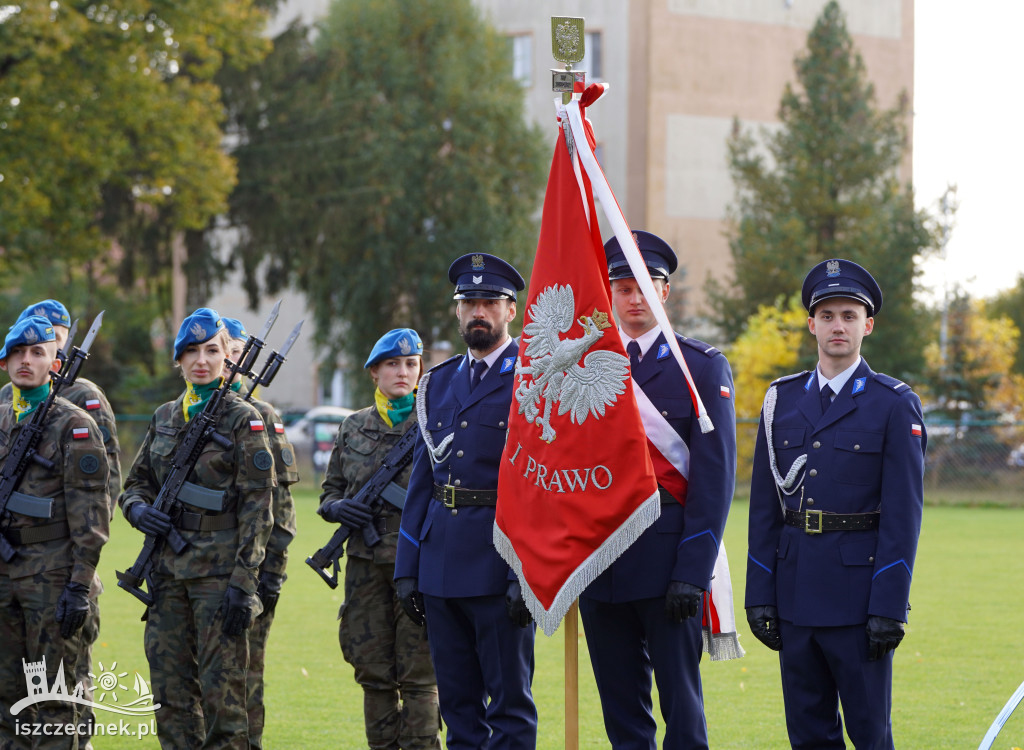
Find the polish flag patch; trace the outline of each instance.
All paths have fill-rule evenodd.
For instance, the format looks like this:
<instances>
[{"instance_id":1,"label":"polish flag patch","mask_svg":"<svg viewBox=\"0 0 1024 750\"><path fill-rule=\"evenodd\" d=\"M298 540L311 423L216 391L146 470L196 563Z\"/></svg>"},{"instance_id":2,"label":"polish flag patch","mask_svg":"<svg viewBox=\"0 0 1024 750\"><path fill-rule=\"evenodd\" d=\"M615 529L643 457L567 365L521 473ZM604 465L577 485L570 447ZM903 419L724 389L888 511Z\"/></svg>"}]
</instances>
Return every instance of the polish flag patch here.
<instances>
[{"instance_id":1,"label":"polish flag patch","mask_svg":"<svg viewBox=\"0 0 1024 750\"><path fill-rule=\"evenodd\" d=\"M89 429L86 427L81 428L73 428L72 435L73 439L85 439L89 437L90 433Z\"/></svg>"},{"instance_id":2,"label":"polish flag patch","mask_svg":"<svg viewBox=\"0 0 1024 750\"><path fill-rule=\"evenodd\" d=\"M911 432L912 436L921 437L922 435L922 428L920 424L911 424Z\"/></svg>"},{"instance_id":3,"label":"polish flag patch","mask_svg":"<svg viewBox=\"0 0 1024 750\"><path fill-rule=\"evenodd\" d=\"M87 399L85 402L85 408L88 410L97 410L101 408L101 404L100 400L96 399Z\"/></svg>"},{"instance_id":4,"label":"polish flag patch","mask_svg":"<svg viewBox=\"0 0 1024 750\"><path fill-rule=\"evenodd\" d=\"M274 427L275 433L279 434L283 434L285 432L283 423L274 423Z\"/></svg>"},{"instance_id":5,"label":"polish flag patch","mask_svg":"<svg viewBox=\"0 0 1024 750\"><path fill-rule=\"evenodd\" d=\"M720 397L728 399L731 395L731 390L728 386L722 385L720 387Z\"/></svg>"},{"instance_id":6,"label":"polish flag patch","mask_svg":"<svg viewBox=\"0 0 1024 750\"><path fill-rule=\"evenodd\" d=\"M265 427L263 421L259 420L250 420L250 430L256 432L260 431L264 431Z\"/></svg>"}]
</instances>

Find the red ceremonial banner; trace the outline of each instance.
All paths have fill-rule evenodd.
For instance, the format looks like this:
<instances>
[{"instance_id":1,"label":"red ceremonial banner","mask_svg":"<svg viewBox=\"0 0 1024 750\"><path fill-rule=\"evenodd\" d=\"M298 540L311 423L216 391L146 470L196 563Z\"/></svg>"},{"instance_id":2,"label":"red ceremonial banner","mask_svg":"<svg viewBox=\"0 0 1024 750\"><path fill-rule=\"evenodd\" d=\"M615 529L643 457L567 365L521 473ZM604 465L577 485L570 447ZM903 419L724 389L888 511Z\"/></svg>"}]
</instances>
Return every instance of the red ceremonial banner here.
<instances>
[{"instance_id":1,"label":"red ceremonial banner","mask_svg":"<svg viewBox=\"0 0 1024 750\"><path fill-rule=\"evenodd\" d=\"M541 630L551 636L578 595L660 516L660 500L643 424L634 398L627 357L613 318L605 257L589 180L571 157L564 136L558 136L545 197L540 238L524 311L524 325L506 446L499 475L494 541L496 548L517 575L527 604ZM588 122L585 132L592 149L595 138Z\"/></svg>"}]
</instances>

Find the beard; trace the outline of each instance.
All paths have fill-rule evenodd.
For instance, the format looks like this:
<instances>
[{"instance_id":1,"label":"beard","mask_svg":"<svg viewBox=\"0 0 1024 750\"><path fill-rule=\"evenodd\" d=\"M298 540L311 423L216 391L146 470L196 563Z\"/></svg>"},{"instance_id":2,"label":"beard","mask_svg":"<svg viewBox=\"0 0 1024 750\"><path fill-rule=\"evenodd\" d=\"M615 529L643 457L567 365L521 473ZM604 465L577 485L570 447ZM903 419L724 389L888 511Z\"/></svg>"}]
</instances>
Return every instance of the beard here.
<instances>
[{"instance_id":1,"label":"beard","mask_svg":"<svg viewBox=\"0 0 1024 750\"><path fill-rule=\"evenodd\" d=\"M460 332L464 341L471 350L486 351L495 346L503 337L505 331L495 331L489 322L481 320L472 320L464 327L460 325Z\"/></svg>"}]
</instances>

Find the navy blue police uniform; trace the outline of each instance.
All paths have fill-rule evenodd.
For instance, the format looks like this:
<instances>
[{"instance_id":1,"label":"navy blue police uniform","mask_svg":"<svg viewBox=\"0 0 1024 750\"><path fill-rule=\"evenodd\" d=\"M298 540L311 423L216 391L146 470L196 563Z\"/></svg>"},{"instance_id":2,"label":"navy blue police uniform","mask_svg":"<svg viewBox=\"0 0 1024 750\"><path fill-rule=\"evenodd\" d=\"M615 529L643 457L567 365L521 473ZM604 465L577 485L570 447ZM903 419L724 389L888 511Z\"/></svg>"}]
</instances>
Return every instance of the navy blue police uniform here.
<instances>
[{"instance_id":1,"label":"navy blue police uniform","mask_svg":"<svg viewBox=\"0 0 1024 750\"><path fill-rule=\"evenodd\" d=\"M581 596L579 605L609 738L615 750L656 748L656 725L652 710L652 671L657 677L660 707L665 724L664 748L708 747L699 669L702 652L701 613L676 623L666 612L666 593L673 582L685 582L708 592L734 489L736 456L733 386L730 364L719 350L703 342L676 334L681 352L715 429L702 435L683 373L661 333L632 368L633 380L688 447L691 470L685 497L674 498L662 487L661 516ZM667 278L678 262L671 248L653 234L636 231L637 244L653 278ZM614 238L605 245L611 280L634 276Z\"/></svg>"},{"instance_id":2,"label":"navy blue police uniform","mask_svg":"<svg viewBox=\"0 0 1024 750\"><path fill-rule=\"evenodd\" d=\"M769 637L772 648L779 648L787 727L793 748L845 748L839 700L848 732L858 750L893 747L890 717L892 660L909 608L909 592L922 514L924 458L926 443L920 400L906 384L872 370L863 358L829 405L821 398L817 370L775 380L765 398L756 444L750 495L749 544L745 601L749 613L769 607L779 629ZM831 260L814 267L804 282L804 304L813 315L814 304L832 296L863 301L871 317L881 307L881 291L866 270L846 260ZM884 649L871 640L872 620L896 625L900 632Z\"/></svg>"},{"instance_id":3,"label":"navy blue police uniform","mask_svg":"<svg viewBox=\"0 0 1024 750\"><path fill-rule=\"evenodd\" d=\"M413 466L399 536L395 573L396 580L414 578L423 597L429 644L437 678L441 714L448 731L447 748L484 748L499 750L536 747L537 715L531 692L535 625L520 627L511 620L506 608L506 592L514 576L492 543L499 466L505 442L518 348L517 341L510 339L476 385L471 387L470 357L460 354L431 369L421 380L416 401L421 434L414 448ZM454 261L448 275L456 287L456 299L483 298L511 298L526 285L516 270L502 260L486 254L471 254Z\"/></svg>"}]
</instances>

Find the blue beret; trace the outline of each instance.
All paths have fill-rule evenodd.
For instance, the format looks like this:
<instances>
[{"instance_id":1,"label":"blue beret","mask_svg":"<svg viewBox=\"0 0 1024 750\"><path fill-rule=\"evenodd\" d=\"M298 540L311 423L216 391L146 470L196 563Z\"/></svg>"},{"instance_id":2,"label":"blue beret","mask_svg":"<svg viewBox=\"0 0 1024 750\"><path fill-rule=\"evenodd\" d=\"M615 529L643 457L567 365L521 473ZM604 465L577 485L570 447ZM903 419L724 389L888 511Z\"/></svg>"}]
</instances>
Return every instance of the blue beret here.
<instances>
[{"instance_id":1,"label":"blue beret","mask_svg":"<svg viewBox=\"0 0 1024 750\"><path fill-rule=\"evenodd\" d=\"M203 307L196 310L183 320L174 343L174 361L179 360L187 346L204 342L210 339L224 328L224 322L215 310Z\"/></svg>"},{"instance_id":2,"label":"blue beret","mask_svg":"<svg viewBox=\"0 0 1024 750\"><path fill-rule=\"evenodd\" d=\"M826 299L840 297L853 299L866 305L869 316L873 316L879 312L882 306L882 293L880 287L868 271L854 262L843 259L830 259L814 266L805 278L802 287L802 303L811 314L816 304Z\"/></svg>"},{"instance_id":3,"label":"blue beret","mask_svg":"<svg viewBox=\"0 0 1024 750\"><path fill-rule=\"evenodd\" d=\"M449 279L456 287L453 299L491 299L508 298L514 301L516 297L516 292L525 289L525 282L517 270L507 262L495 256L484 253L474 253L461 256L452 263L448 272Z\"/></svg>"},{"instance_id":4,"label":"blue beret","mask_svg":"<svg viewBox=\"0 0 1024 750\"><path fill-rule=\"evenodd\" d=\"M652 278L667 280L670 274L676 270L678 263L676 255L667 242L652 233L636 229L632 234ZM613 237L604 245L608 268L609 280L633 278L634 274L617 239Z\"/></svg>"},{"instance_id":5,"label":"blue beret","mask_svg":"<svg viewBox=\"0 0 1024 750\"><path fill-rule=\"evenodd\" d=\"M418 334L415 330L407 328L401 328L392 330L382 336L375 344L364 366L365 369L387 358L402 356L423 356L423 344Z\"/></svg>"},{"instance_id":6,"label":"blue beret","mask_svg":"<svg viewBox=\"0 0 1024 750\"><path fill-rule=\"evenodd\" d=\"M242 323L238 320L233 318L223 317L221 319L226 327L230 337L233 339L247 340L249 336Z\"/></svg>"},{"instance_id":7,"label":"blue beret","mask_svg":"<svg viewBox=\"0 0 1024 750\"><path fill-rule=\"evenodd\" d=\"M70 314L66 307L59 301L51 299L46 299L28 306L20 315L16 322L19 322L30 316L40 316L48 319L52 324L59 325L70 328L71 324Z\"/></svg>"},{"instance_id":8,"label":"blue beret","mask_svg":"<svg viewBox=\"0 0 1024 750\"><path fill-rule=\"evenodd\" d=\"M6 359L8 355L8 350L19 345L31 345L41 342L55 341L56 337L50 320L42 316L31 315L20 319L10 329L5 339L3 347L0 351L0 360Z\"/></svg>"}]
</instances>

